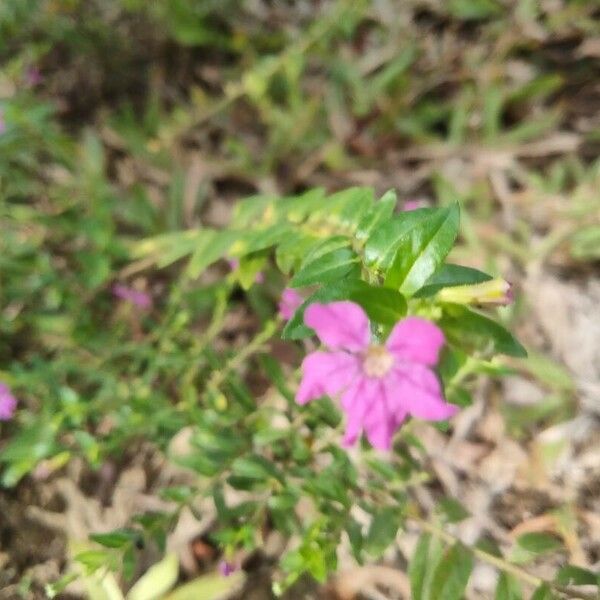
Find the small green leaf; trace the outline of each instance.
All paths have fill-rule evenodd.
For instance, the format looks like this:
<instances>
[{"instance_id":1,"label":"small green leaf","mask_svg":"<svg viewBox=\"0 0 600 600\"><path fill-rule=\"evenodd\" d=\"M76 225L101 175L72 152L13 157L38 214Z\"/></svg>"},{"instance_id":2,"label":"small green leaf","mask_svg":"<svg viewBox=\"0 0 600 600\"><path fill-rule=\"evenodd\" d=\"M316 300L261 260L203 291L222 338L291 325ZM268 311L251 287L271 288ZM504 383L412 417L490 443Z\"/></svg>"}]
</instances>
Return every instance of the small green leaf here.
<instances>
[{"instance_id":1,"label":"small green leaf","mask_svg":"<svg viewBox=\"0 0 600 600\"><path fill-rule=\"evenodd\" d=\"M358 285L355 290L351 290L348 295L349 299L359 304L366 312L370 320L385 325L393 325L406 315L407 305L405 298L398 291L386 288L366 285Z\"/></svg>"},{"instance_id":2,"label":"small green leaf","mask_svg":"<svg viewBox=\"0 0 600 600\"><path fill-rule=\"evenodd\" d=\"M500 574L496 590L495 600L522 600L522 590L519 581L514 577L503 572Z\"/></svg>"},{"instance_id":3,"label":"small green leaf","mask_svg":"<svg viewBox=\"0 0 600 600\"><path fill-rule=\"evenodd\" d=\"M573 565L566 565L561 567L555 577L556 582L561 585L595 585L600 587L600 572L596 573L584 568Z\"/></svg>"},{"instance_id":4,"label":"small green leaf","mask_svg":"<svg viewBox=\"0 0 600 600\"><path fill-rule=\"evenodd\" d=\"M446 334L449 341L461 348L481 351L488 350L513 356L523 358L527 356L525 348L501 325L495 321L462 305L450 304L445 304L442 318L438 322Z\"/></svg>"},{"instance_id":5,"label":"small green leaf","mask_svg":"<svg viewBox=\"0 0 600 600\"><path fill-rule=\"evenodd\" d=\"M111 548L121 548L129 544L134 542L138 539L139 535L137 532L131 530L119 529L108 533L89 534L90 539L95 542L103 546Z\"/></svg>"},{"instance_id":6,"label":"small green leaf","mask_svg":"<svg viewBox=\"0 0 600 600\"><path fill-rule=\"evenodd\" d=\"M433 576L430 592L430 600L460 600L462 599L472 571L474 562L470 551L460 544L454 544L445 554L437 567Z\"/></svg>"},{"instance_id":7,"label":"small green leaf","mask_svg":"<svg viewBox=\"0 0 600 600\"><path fill-rule=\"evenodd\" d=\"M110 563L110 558L109 551L103 550L84 550L74 556L74 560L82 565L88 573L92 573L98 569L107 565Z\"/></svg>"},{"instance_id":8,"label":"small green leaf","mask_svg":"<svg viewBox=\"0 0 600 600\"><path fill-rule=\"evenodd\" d=\"M179 563L176 553L168 554L159 562L150 567L146 573L136 582L126 596L127 600L154 600L160 598L172 588L177 581L179 573Z\"/></svg>"},{"instance_id":9,"label":"small green leaf","mask_svg":"<svg viewBox=\"0 0 600 600\"><path fill-rule=\"evenodd\" d=\"M232 236L235 240L230 249L231 255L239 257L275 246L285 240L293 229L290 224L284 222L280 222L261 229L254 229L242 232L236 231L222 231L221 234Z\"/></svg>"},{"instance_id":10,"label":"small green leaf","mask_svg":"<svg viewBox=\"0 0 600 600\"><path fill-rule=\"evenodd\" d=\"M397 248L394 260L386 275L385 285L390 288L397 289L406 294L411 295L424 285L440 266L452 248L459 230L460 216L460 210L457 202L447 208L439 209L413 227L404 235Z\"/></svg>"},{"instance_id":11,"label":"small green leaf","mask_svg":"<svg viewBox=\"0 0 600 600\"><path fill-rule=\"evenodd\" d=\"M243 571L238 571L226 577L216 574L208 574L197 578L179 587L166 596L164 600L220 600L229 597L240 590L245 580L245 575Z\"/></svg>"},{"instance_id":12,"label":"small green leaf","mask_svg":"<svg viewBox=\"0 0 600 600\"><path fill-rule=\"evenodd\" d=\"M450 0L448 4L448 10L453 17L464 20L483 20L497 15L501 13L502 9L494 0Z\"/></svg>"},{"instance_id":13,"label":"small green leaf","mask_svg":"<svg viewBox=\"0 0 600 600\"><path fill-rule=\"evenodd\" d=\"M319 283L328 283L342 279L352 273L357 277L360 271L359 264L359 259L353 250L346 248L339 248L316 258L316 259L301 267L289 283L289 287L303 287Z\"/></svg>"},{"instance_id":14,"label":"small green leaf","mask_svg":"<svg viewBox=\"0 0 600 600\"><path fill-rule=\"evenodd\" d=\"M324 214L328 220L331 220L344 226L355 228L369 209L372 207L374 200L374 193L372 188L366 187L352 187L336 193L324 199L319 208L313 212L314 218L319 217Z\"/></svg>"},{"instance_id":15,"label":"small green leaf","mask_svg":"<svg viewBox=\"0 0 600 600\"><path fill-rule=\"evenodd\" d=\"M444 264L425 282L424 286L415 293L414 297L420 298L432 296L445 287L451 287L481 283L493 279L491 276L479 270L459 265L449 264Z\"/></svg>"},{"instance_id":16,"label":"small green leaf","mask_svg":"<svg viewBox=\"0 0 600 600\"><path fill-rule=\"evenodd\" d=\"M365 213L360 221L359 221L355 235L358 240L366 240L377 227L387 221L393 214L397 201L395 190L389 190L369 210Z\"/></svg>"},{"instance_id":17,"label":"small green leaf","mask_svg":"<svg viewBox=\"0 0 600 600\"><path fill-rule=\"evenodd\" d=\"M270 478L274 478L282 481L283 479L280 473L273 463L262 456L258 455L250 455L236 459L232 464L231 470L233 475L249 479L253 479L262 481Z\"/></svg>"},{"instance_id":18,"label":"small green leaf","mask_svg":"<svg viewBox=\"0 0 600 600\"><path fill-rule=\"evenodd\" d=\"M207 229L201 231L202 235L197 238L192 255L188 264L186 274L190 279L194 279L200 276L210 264L224 257L227 253L234 241L238 238L239 234L232 231L216 231Z\"/></svg>"},{"instance_id":19,"label":"small green leaf","mask_svg":"<svg viewBox=\"0 0 600 600\"><path fill-rule=\"evenodd\" d=\"M369 555L374 558L379 558L395 539L397 531L400 526L400 520L398 510L393 508L388 507L380 510L374 514L366 537L364 541L364 548Z\"/></svg>"},{"instance_id":20,"label":"small green leaf","mask_svg":"<svg viewBox=\"0 0 600 600\"><path fill-rule=\"evenodd\" d=\"M549 585L544 583L536 589L532 596L530 600L558 600L558 596L554 594L552 590Z\"/></svg>"},{"instance_id":21,"label":"small green leaf","mask_svg":"<svg viewBox=\"0 0 600 600\"><path fill-rule=\"evenodd\" d=\"M430 534L425 533L419 538L416 549L410 562L408 572L410 580L411 592L411 596L412 600L423 600L425 589L425 578L428 568L429 549L431 538Z\"/></svg>"},{"instance_id":22,"label":"small green leaf","mask_svg":"<svg viewBox=\"0 0 600 600\"><path fill-rule=\"evenodd\" d=\"M421 221L425 220L435 213L435 209L427 208L422 208L393 215L387 220L375 226L366 242L364 252L365 258L365 262L368 266L384 270L388 268L391 263L402 240L412 228L418 225Z\"/></svg>"},{"instance_id":23,"label":"small green leaf","mask_svg":"<svg viewBox=\"0 0 600 600\"><path fill-rule=\"evenodd\" d=\"M557 550L563 548L563 543L561 539L554 535L543 532L532 532L524 534L517 539L517 545L528 552L535 554L542 554L556 551Z\"/></svg>"},{"instance_id":24,"label":"small green leaf","mask_svg":"<svg viewBox=\"0 0 600 600\"><path fill-rule=\"evenodd\" d=\"M471 515L462 504L457 500L453 498L442 498L438 504L438 508L444 515L448 523L457 523L467 518Z\"/></svg>"}]
</instances>

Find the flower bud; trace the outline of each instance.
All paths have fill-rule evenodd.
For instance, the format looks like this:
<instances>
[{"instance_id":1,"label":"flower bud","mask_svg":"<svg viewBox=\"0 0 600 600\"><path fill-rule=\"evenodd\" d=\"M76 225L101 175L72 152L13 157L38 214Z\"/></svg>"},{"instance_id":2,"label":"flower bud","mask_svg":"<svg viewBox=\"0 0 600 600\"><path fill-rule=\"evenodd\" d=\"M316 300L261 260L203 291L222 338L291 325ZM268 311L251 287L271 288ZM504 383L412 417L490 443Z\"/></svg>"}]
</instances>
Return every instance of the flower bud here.
<instances>
[{"instance_id":1,"label":"flower bud","mask_svg":"<svg viewBox=\"0 0 600 600\"><path fill-rule=\"evenodd\" d=\"M491 280L475 284L450 287L442 289L437 295L437 299L444 302L467 305L490 305L497 306L510 304L514 300L512 288L512 284L501 278L497 278Z\"/></svg>"}]
</instances>

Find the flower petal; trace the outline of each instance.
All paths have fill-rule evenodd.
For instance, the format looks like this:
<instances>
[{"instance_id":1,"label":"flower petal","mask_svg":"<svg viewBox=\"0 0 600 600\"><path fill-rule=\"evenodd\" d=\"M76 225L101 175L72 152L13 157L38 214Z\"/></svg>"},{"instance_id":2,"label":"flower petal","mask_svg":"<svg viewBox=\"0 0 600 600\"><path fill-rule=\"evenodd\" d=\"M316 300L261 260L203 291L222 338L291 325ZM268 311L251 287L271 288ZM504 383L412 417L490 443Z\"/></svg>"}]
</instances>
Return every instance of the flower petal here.
<instances>
[{"instance_id":1,"label":"flower petal","mask_svg":"<svg viewBox=\"0 0 600 600\"><path fill-rule=\"evenodd\" d=\"M342 352L323 352L319 351L308 354L302 362L302 379L296 395L296 401L300 404L305 404L309 401L325 395L332 396L340 393L349 386L352 380L357 376L359 367L358 359L350 354Z\"/></svg>"},{"instance_id":2,"label":"flower petal","mask_svg":"<svg viewBox=\"0 0 600 600\"><path fill-rule=\"evenodd\" d=\"M445 341L444 334L438 326L427 320L417 317L407 317L395 325L386 343L386 348L399 359L427 365L433 365L437 363L439 352Z\"/></svg>"},{"instance_id":3,"label":"flower petal","mask_svg":"<svg viewBox=\"0 0 600 600\"><path fill-rule=\"evenodd\" d=\"M342 406L347 416L346 429L343 442L344 447L353 445L364 429L367 438L372 446L381 450L390 450L392 443L393 435L395 431L405 418L406 412L402 410L398 411L389 400L389 392L386 388L386 380L362 377L355 381L342 397Z\"/></svg>"},{"instance_id":4,"label":"flower petal","mask_svg":"<svg viewBox=\"0 0 600 600\"><path fill-rule=\"evenodd\" d=\"M423 365L413 364L396 370L391 378L396 378L396 391L394 401L400 405L409 415L425 420L438 421L450 418L459 410L457 406L447 403L443 396L440 383L435 373Z\"/></svg>"},{"instance_id":5,"label":"flower petal","mask_svg":"<svg viewBox=\"0 0 600 600\"><path fill-rule=\"evenodd\" d=\"M341 301L325 304L314 303L307 308L304 315L304 321L306 325L314 329L321 342L332 349L344 349L357 352L368 346L370 339L370 333L368 317L360 306L350 301Z\"/></svg>"},{"instance_id":6,"label":"flower petal","mask_svg":"<svg viewBox=\"0 0 600 600\"><path fill-rule=\"evenodd\" d=\"M346 427L342 445L348 447L353 446L362 432L364 416L370 406L370 401L366 399L365 395L366 387L366 380L358 377L354 382L347 390L342 397L341 401L342 407L346 415Z\"/></svg>"}]
</instances>

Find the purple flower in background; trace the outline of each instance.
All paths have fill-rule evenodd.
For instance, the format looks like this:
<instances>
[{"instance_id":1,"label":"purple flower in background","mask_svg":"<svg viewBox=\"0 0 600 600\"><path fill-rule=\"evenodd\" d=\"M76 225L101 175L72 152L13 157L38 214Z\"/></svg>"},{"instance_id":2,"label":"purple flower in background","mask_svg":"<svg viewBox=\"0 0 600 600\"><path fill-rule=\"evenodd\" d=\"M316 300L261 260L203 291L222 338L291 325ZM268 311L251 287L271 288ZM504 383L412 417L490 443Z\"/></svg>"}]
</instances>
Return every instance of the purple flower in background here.
<instances>
[{"instance_id":1,"label":"purple flower in background","mask_svg":"<svg viewBox=\"0 0 600 600\"><path fill-rule=\"evenodd\" d=\"M121 284L115 284L112 289L114 295L120 299L129 302L138 307L144 309L149 309L152 305L152 298L148 293L136 290Z\"/></svg>"},{"instance_id":2,"label":"purple flower in background","mask_svg":"<svg viewBox=\"0 0 600 600\"><path fill-rule=\"evenodd\" d=\"M0 382L0 421L8 421L13 417L17 406L17 401L6 384Z\"/></svg>"},{"instance_id":3,"label":"purple flower in background","mask_svg":"<svg viewBox=\"0 0 600 600\"><path fill-rule=\"evenodd\" d=\"M219 573L225 577L229 576L233 573L238 570L237 566L230 562L225 560L219 562L218 567Z\"/></svg>"},{"instance_id":4,"label":"purple flower in background","mask_svg":"<svg viewBox=\"0 0 600 600\"><path fill-rule=\"evenodd\" d=\"M287 288L283 290L280 301L278 306L279 310L279 315L285 320L289 320L304 301L304 298L295 290L291 288Z\"/></svg>"},{"instance_id":5,"label":"purple flower in background","mask_svg":"<svg viewBox=\"0 0 600 600\"><path fill-rule=\"evenodd\" d=\"M0 109L0 135L2 135L6 130L6 124L4 116L4 110L1 106Z\"/></svg>"},{"instance_id":6,"label":"purple flower in background","mask_svg":"<svg viewBox=\"0 0 600 600\"><path fill-rule=\"evenodd\" d=\"M326 304L312 304L305 310L304 322L314 330L321 341L330 350L313 352L306 356L302 365L303 376L296 397L298 404L304 404L323 395L341 396L341 405L347 417L346 429L343 442L346 447L354 444L363 430L372 447L385 450L390 449L393 435L408 415L422 419L435 421L444 420L454 415L459 408L445 401L439 380L431 368L437 363L439 352L445 341L443 333L435 324L418 317L408 317L396 324L384 345L372 343L368 317L359 305L348 301Z\"/></svg>"},{"instance_id":7,"label":"purple flower in background","mask_svg":"<svg viewBox=\"0 0 600 600\"><path fill-rule=\"evenodd\" d=\"M37 66L33 65L33 66L28 67L25 73L25 81L28 86L34 87L40 84L44 80L39 69Z\"/></svg>"}]
</instances>

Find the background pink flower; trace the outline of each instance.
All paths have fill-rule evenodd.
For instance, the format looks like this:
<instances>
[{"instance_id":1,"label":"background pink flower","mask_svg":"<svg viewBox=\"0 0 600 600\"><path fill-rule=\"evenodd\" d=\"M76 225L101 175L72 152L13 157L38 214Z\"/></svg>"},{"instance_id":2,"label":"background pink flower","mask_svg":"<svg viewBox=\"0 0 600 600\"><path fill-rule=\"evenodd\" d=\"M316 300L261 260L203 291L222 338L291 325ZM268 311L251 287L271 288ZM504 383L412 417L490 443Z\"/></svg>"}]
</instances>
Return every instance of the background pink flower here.
<instances>
[{"instance_id":1,"label":"background pink flower","mask_svg":"<svg viewBox=\"0 0 600 600\"><path fill-rule=\"evenodd\" d=\"M0 421L8 421L13 417L17 406L17 401L6 384L0 382Z\"/></svg>"},{"instance_id":2,"label":"background pink flower","mask_svg":"<svg viewBox=\"0 0 600 600\"><path fill-rule=\"evenodd\" d=\"M439 352L444 343L443 333L435 324L418 317L409 317L397 323L384 345L372 343L368 318L362 308L353 302L344 301L327 304L312 304L305 312L304 322L314 330L321 341L330 350L313 352L305 357L302 366L303 376L296 397L297 403L304 404L323 395L340 396L342 408L347 418L344 446L353 445L364 430L371 445L379 449L389 449L395 432L409 415L426 420L444 420L455 414L459 407L446 403L438 378L431 368L437 363Z\"/></svg>"},{"instance_id":3,"label":"background pink flower","mask_svg":"<svg viewBox=\"0 0 600 600\"><path fill-rule=\"evenodd\" d=\"M403 207L403 211L410 211L418 209L427 207L428 205L427 201L423 199L412 199L405 201Z\"/></svg>"},{"instance_id":4,"label":"background pink flower","mask_svg":"<svg viewBox=\"0 0 600 600\"><path fill-rule=\"evenodd\" d=\"M278 308L279 308L279 314L284 320L289 320L304 301L304 299L295 289L289 288L285 288L282 293Z\"/></svg>"},{"instance_id":5,"label":"background pink flower","mask_svg":"<svg viewBox=\"0 0 600 600\"><path fill-rule=\"evenodd\" d=\"M114 295L123 300L131 303L140 308L147 309L151 308L152 304L152 298L148 293L136 290L121 284L115 284L112 289Z\"/></svg>"}]
</instances>

